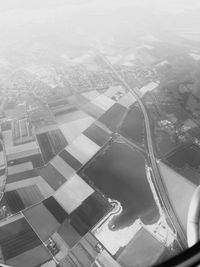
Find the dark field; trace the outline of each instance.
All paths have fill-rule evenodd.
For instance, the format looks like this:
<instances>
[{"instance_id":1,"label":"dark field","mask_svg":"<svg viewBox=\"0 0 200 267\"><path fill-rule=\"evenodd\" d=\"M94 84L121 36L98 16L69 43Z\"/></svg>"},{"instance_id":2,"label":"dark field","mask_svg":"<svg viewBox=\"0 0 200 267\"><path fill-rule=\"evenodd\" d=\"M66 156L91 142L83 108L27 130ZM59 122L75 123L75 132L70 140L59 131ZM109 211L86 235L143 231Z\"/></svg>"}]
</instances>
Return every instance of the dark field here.
<instances>
[{"instance_id":1,"label":"dark field","mask_svg":"<svg viewBox=\"0 0 200 267\"><path fill-rule=\"evenodd\" d=\"M144 142L145 131L144 126L144 118L142 113L139 107L135 106L132 110L131 108L130 110L126 116L120 128L119 133L128 139L139 144L143 144Z\"/></svg>"},{"instance_id":2,"label":"dark field","mask_svg":"<svg viewBox=\"0 0 200 267\"><path fill-rule=\"evenodd\" d=\"M57 154L66 147L68 143L67 142L65 138L60 129L55 129L57 130L53 130L49 132L48 133L48 137L50 141L53 148L54 153Z\"/></svg>"},{"instance_id":3,"label":"dark field","mask_svg":"<svg viewBox=\"0 0 200 267\"><path fill-rule=\"evenodd\" d=\"M83 236L97 224L105 215L111 208L111 206L107 200L102 197L99 193L95 192L84 201L81 206L78 207L74 212L70 214L70 220L71 224L74 228L79 234L79 235Z\"/></svg>"},{"instance_id":4,"label":"dark field","mask_svg":"<svg viewBox=\"0 0 200 267\"><path fill-rule=\"evenodd\" d=\"M66 147L67 143L67 142L60 129L56 129L49 132L47 132L40 134L37 135L37 139L43 156L44 162L47 163L56 155Z\"/></svg>"},{"instance_id":5,"label":"dark field","mask_svg":"<svg viewBox=\"0 0 200 267\"><path fill-rule=\"evenodd\" d=\"M39 144L41 152L42 152L42 155L45 163L48 163L55 155L53 151L53 149L50 141L48 137L47 133L43 133L38 135L37 136L38 144Z\"/></svg>"},{"instance_id":6,"label":"dark field","mask_svg":"<svg viewBox=\"0 0 200 267\"><path fill-rule=\"evenodd\" d=\"M123 106L117 103L115 103L112 107L105 112L99 119L99 121L106 125L110 130L115 131L117 130L119 123L120 125L121 120L123 117L126 111L126 108Z\"/></svg>"},{"instance_id":7,"label":"dark field","mask_svg":"<svg viewBox=\"0 0 200 267\"><path fill-rule=\"evenodd\" d=\"M180 150L179 150L167 158L167 161L171 163L174 166L179 169L181 169L187 166L188 165L192 168L199 170L200 168L200 148L197 146L193 144L191 145L186 147Z\"/></svg>"},{"instance_id":8,"label":"dark field","mask_svg":"<svg viewBox=\"0 0 200 267\"><path fill-rule=\"evenodd\" d=\"M108 133L101 128L99 127L94 123L90 126L83 132L85 136L86 136L92 140L94 142L100 146L102 146L108 141L110 137Z\"/></svg>"},{"instance_id":9,"label":"dark field","mask_svg":"<svg viewBox=\"0 0 200 267\"><path fill-rule=\"evenodd\" d=\"M75 170L78 170L82 165L76 158L71 155L68 151L64 149L59 155L61 158Z\"/></svg>"},{"instance_id":10,"label":"dark field","mask_svg":"<svg viewBox=\"0 0 200 267\"><path fill-rule=\"evenodd\" d=\"M89 165L84 168L79 175L83 177L87 182L91 184L104 194L103 195L114 200L118 200L121 204L123 208L123 212L113 220L115 227L111 229L123 228L130 225L139 217L146 224L154 224L158 219L159 215L157 207L155 202L146 176L145 165L145 159L140 153L132 149L125 143L113 142L110 146L103 150L101 154Z\"/></svg>"},{"instance_id":11,"label":"dark field","mask_svg":"<svg viewBox=\"0 0 200 267\"><path fill-rule=\"evenodd\" d=\"M15 257L41 244L41 242L30 226L26 221L25 219L21 219L19 220L14 222L6 225L0 228L0 242L3 254L5 260Z\"/></svg>"}]
</instances>

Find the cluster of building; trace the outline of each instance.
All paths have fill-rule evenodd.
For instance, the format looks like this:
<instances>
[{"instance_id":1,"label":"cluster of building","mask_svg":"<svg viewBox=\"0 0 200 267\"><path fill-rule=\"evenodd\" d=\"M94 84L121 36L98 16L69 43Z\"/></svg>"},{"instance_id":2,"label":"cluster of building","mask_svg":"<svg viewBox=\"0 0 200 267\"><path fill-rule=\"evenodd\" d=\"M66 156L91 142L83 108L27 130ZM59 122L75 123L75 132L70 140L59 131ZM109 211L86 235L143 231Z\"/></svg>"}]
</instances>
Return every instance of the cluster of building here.
<instances>
[{"instance_id":1,"label":"cluster of building","mask_svg":"<svg viewBox=\"0 0 200 267\"><path fill-rule=\"evenodd\" d=\"M25 98L29 98L30 92L45 100L51 94L67 97L76 93L81 93L95 90L100 91L108 89L111 86L120 85L120 81L115 76L101 61L99 58L96 58L92 64L87 62L73 62L67 65L59 64L55 66L54 65L36 66L21 70L15 73L9 78L7 78L2 90L5 98L4 105L5 108L11 108L17 104L22 103ZM156 78L156 73L153 66L154 62L151 64L144 64L143 54L141 51L141 60L133 61L131 65L127 65L115 64L115 68L130 85L131 86L136 86L134 85L142 86L150 81L154 81Z\"/></svg>"}]
</instances>

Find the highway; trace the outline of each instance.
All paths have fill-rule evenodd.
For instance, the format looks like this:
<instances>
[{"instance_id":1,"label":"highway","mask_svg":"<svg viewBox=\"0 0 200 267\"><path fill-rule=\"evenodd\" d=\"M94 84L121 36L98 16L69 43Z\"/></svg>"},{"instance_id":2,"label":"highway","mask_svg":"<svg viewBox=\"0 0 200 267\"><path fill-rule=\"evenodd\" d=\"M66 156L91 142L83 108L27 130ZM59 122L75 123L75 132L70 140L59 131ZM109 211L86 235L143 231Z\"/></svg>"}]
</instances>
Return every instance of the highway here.
<instances>
[{"instance_id":1,"label":"highway","mask_svg":"<svg viewBox=\"0 0 200 267\"><path fill-rule=\"evenodd\" d=\"M170 221L173 226L175 232L178 233L179 241L179 243L183 249L187 248L187 240L186 235L183 230L172 204L167 193L167 191L158 167L156 159L154 153L153 141L148 113L144 104L140 97L140 93L138 88L136 88L132 89L121 76L114 68L107 58L103 54L98 51L97 52L97 53L111 70L112 70L113 74L117 77L127 91L130 92L133 97L137 100L138 104L139 104L144 116L145 124L147 139L147 143L148 151L152 169L153 174L152 181L157 191L163 210L170 220Z\"/></svg>"},{"instance_id":2,"label":"highway","mask_svg":"<svg viewBox=\"0 0 200 267\"><path fill-rule=\"evenodd\" d=\"M0 201L2 200L4 193L6 182L6 181L8 174L8 167L6 153L4 141L0 138L0 142L3 149L4 162L5 168L5 174L1 177L0 186Z\"/></svg>"}]
</instances>

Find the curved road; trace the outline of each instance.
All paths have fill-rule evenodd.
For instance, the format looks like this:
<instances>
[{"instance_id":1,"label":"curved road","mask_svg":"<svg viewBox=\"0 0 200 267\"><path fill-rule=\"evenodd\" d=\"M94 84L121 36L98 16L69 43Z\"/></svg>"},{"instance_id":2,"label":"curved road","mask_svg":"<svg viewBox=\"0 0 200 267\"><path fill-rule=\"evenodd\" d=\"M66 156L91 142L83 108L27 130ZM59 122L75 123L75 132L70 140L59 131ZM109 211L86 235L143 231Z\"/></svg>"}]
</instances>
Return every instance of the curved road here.
<instances>
[{"instance_id":1,"label":"curved road","mask_svg":"<svg viewBox=\"0 0 200 267\"><path fill-rule=\"evenodd\" d=\"M175 232L178 232L181 247L186 249L187 245L187 241L186 236L184 232L171 202L167 193L167 191L158 167L154 153L153 142L150 124L150 122L146 108L141 99L139 90L136 88L132 89L115 69L106 57L98 51L97 52L97 53L103 60L112 71L122 84L128 92L130 92L132 96L136 99L140 106L144 116L147 139L147 142L148 150L152 168L153 174L153 182L155 187L156 187L159 198L162 204L162 206L165 212L168 216L174 228Z\"/></svg>"}]
</instances>

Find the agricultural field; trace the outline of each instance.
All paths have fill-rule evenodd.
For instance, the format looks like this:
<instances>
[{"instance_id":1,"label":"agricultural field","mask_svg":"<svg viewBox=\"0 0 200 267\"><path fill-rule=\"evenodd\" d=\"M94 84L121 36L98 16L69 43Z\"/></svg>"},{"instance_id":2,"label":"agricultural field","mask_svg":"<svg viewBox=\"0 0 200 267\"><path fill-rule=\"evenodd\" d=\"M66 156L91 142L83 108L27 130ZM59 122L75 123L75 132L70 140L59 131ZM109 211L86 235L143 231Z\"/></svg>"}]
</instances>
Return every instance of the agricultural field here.
<instances>
[{"instance_id":1,"label":"agricultural field","mask_svg":"<svg viewBox=\"0 0 200 267\"><path fill-rule=\"evenodd\" d=\"M65 138L60 129L55 129L57 130L52 130L48 132L42 133L37 135L37 139L43 156L44 162L47 163L56 155L64 149L67 144L67 142Z\"/></svg>"}]
</instances>

